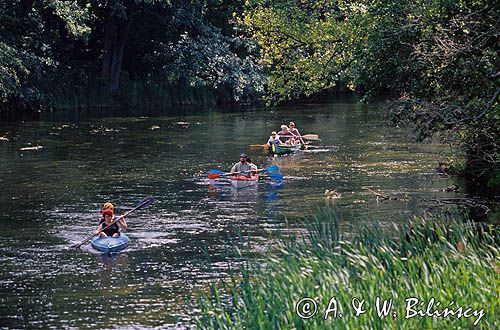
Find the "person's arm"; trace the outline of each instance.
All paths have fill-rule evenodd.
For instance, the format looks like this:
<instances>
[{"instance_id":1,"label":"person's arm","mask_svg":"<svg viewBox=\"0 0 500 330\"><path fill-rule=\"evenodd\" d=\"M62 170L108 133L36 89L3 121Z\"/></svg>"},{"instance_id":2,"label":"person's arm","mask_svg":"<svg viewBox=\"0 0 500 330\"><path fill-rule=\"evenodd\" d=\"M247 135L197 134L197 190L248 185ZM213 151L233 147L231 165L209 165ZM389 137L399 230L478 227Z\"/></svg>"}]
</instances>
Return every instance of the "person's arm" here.
<instances>
[{"instance_id":1,"label":"person's arm","mask_svg":"<svg viewBox=\"0 0 500 330\"><path fill-rule=\"evenodd\" d=\"M126 222L124 217L122 218L121 219L117 221L117 225L121 228L123 229L127 229L128 227L127 223Z\"/></svg>"},{"instance_id":2,"label":"person's arm","mask_svg":"<svg viewBox=\"0 0 500 330\"><path fill-rule=\"evenodd\" d=\"M100 224L97 229L95 233L96 234L101 235L105 237L107 236L103 231L102 233L103 227L104 229L103 224Z\"/></svg>"},{"instance_id":3,"label":"person's arm","mask_svg":"<svg viewBox=\"0 0 500 330\"><path fill-rule=\"evenodd\" d=\"M298 129L296 129L296 134L299 138L301 143L305 145L305 144L304 140L303 140L301 135Z\"/></svg>"},{"instance_id":4,"label":"person's arm","mask_svg":"<svg viewBox=\"0 0 500 330\"><path fill-rule=\"evenodd\" d=\"M230 173L234 173L237 172L237 167L238 163L236 163L231 169Z\"/></svg>"}]
</instances>

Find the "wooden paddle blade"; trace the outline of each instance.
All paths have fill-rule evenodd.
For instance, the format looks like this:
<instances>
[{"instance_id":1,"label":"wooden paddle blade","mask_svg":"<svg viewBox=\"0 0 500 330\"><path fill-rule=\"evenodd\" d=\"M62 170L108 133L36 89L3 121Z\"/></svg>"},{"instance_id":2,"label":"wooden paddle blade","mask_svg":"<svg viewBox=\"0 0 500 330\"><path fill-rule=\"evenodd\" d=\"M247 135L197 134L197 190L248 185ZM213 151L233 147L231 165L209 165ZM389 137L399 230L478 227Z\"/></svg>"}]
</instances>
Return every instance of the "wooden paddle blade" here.
<instances>
[{"instance_id":1,"label":"wooden paddle blade","mask_svg":"<svg viewBox=\"0 0 500 330\"><path fill-rule=\"evenodd\" d=\"M268 150L269 146L268 144L254 144L249 146L250 150L254 150L263 148Z\"/></svg>"},{"instance_id":2,"label":"wooden paddle blade","mask_svg":"<svg viewBox=\"0 0 500 330\"><path fill-rule=\"evenodd\" d=\"M301 135L302 138L308 140L319 140L319 135L315 134L304 134L306 135Z\"/></svg>"},{"instance_id":3,"label":"wooden paddle blade","mask_svg":"<svg viewBox=\"0 0 500 330\"><path fill-rule=\"evenodd\" d=\"M209 173L208 175L208 179L216 179L221 177L222 176L221 174L213 173Z\"/></svg>"}]
</instances>

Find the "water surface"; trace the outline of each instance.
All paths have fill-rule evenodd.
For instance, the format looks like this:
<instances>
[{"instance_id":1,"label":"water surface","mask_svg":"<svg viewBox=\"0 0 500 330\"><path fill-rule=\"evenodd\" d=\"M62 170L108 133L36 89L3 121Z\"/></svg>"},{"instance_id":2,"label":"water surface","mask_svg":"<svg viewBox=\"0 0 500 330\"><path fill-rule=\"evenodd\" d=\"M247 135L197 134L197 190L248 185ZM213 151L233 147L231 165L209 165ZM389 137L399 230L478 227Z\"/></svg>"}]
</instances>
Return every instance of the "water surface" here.
<instances>
[{"instance_id":1,"label":"water surface","mask_svg":"<svg viewBox=\"0 0 500 330\"><path fill-rule=\"evenodd\" d=\"M348 102L323 105L307 105L270 111L258 110L229 113L214 109L199 115L171 116L58 116L35 122L0 123L0 136L7 136L11 141L0 141L0 323L1 327L103 328L126 327L183 327L191 324L196 304L196 290L205 290L208 282L225 276L228 271L227 251L238 236L248 239L257 255L269 249L276 235L289 230L301 232L301 218L319 208L332 207L340 217L342 230L348 231L368 225L388 227L435 206L427 199L451 195L439 190L452 184L450 179L434 173L437 162L445 159L450 150L444 145L415 143L407 130L384 126L378 106ZM96 228L101 204L112 200L118 213L123 213L147 195L155 196L156 202L146 210L135 213L127 219L132 243L126 251L114 256L100 255L88 245L77 251L66 248L82 239ZM279 165L286 179L282 187L263 182L257 189L235 190L225 181L212 185L205 177L209 168L228 170L241 152L247 152L259 166ZM248 150L250 144L265 143L269 133L290 120L295 121L303 134L317 133L323 141L304 153L274 159L259 150ZM325 199L325 189L337 189L343 196L337 200ZM399 199L380 202L367 188ZM20 148L42 146L40 150L20 150ZM180 120L190 125L179 125Z\"/></svg>"}]
</instances>

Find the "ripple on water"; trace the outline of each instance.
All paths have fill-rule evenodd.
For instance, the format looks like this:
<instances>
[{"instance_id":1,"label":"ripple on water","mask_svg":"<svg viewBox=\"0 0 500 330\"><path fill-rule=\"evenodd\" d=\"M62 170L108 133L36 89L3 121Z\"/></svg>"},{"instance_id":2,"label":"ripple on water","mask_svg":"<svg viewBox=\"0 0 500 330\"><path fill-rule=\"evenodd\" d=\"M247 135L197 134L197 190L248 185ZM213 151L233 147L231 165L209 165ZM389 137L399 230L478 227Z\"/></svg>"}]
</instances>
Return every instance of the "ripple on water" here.
<instances>
[{"instance_id":1,"label":"ripple on water","mask_svg":"<svg viewBox=\"0 0 500 330\"><path fill-rule=\"evenodd\" d=\"M412 143L406 132L385 127L376 113L372 115L360 106L342 104L332 109L331 105L266 112L225 114L214 112L198 116L129 118L123 117L87 119L76 122L58 122L16 123L4 130L16 132L17 141L1 145L0 179L2 184L0 223L0 317L12 328L46 327L59 328L149 328L192 324L192 315L196 310L194 291L206 289L207 283L224 277L239 264L232 245L251 243L250 250L257 258L273 247L275 235L305 234L302 217L321 207L335 208L339 214L339 225L345 236L359 228L374 225L386 228L410 215L422 213L431 204L421 201L423 197L443 196L439 189L451 185L451 181L434 173L435 162L445 154L438 145ZM131 245L122 253L111 255L97 253L88 243L78 250L66 249L70 244L79 242L97 227L103 201L112 201L121 215L149 194L157 199L154 204L127 217ZM278 165L285 177L285 184L274 188L271 184L260 184L257 189L234 190L228 180L208 180L206 176L209 168L227 171L241 152L247 152L260 167ZM323 142L306 151L284 157L269 157L260 150L248 150L247 146L266 139L268 133L291 118L300 123L301 131L319 133ZM364 187L390 194L409 194L411 201L377 201ZM42 152L21 155L18 149L28 142L45 146ZM333 201L325 199L324 190L334 188L342 192L342 198ZM114 155L113 161L104 163L102 155ZM181 128L175 122L190 122L189 128ZM22 211L12 206L22 204Z\"/></svg>"}]
</instances>

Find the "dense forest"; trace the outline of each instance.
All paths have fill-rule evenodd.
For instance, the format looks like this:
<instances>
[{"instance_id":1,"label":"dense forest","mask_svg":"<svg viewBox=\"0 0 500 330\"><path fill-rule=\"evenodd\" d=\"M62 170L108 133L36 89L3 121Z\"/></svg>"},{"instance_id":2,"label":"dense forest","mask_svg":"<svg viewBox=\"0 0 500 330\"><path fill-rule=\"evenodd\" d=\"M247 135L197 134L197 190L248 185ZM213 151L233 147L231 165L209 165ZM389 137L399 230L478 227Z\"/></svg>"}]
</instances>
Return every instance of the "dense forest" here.
<instances>
[{"instance_id":1,"label":"dense forest","mask_svg":"<svg viewBox=\"0 0 500 330\"><path fill-rule=\"evenodd\" d=\"M500 114L498 99L500 93L499 24L498 2L490 0L464 1L440 0L362 0L358 1L328 0L249 0L245 2L225 0L168 0L160 1L118 0L100 1L26 0L12 1L0 0L0 109L7 111L112 106L169 106L183 104L215 104L264 100L270 105L314 95L343 91L359 93L366 102L380 95L393 101L388 107L394 120L413 125L422 139L443 131L450 132L465 145L468 160L464 168L478 187L500 188L499 158Z\"/></svg>"},{"instance_id":2,"label":"dense forest","mask_svg":"<svg viewBox=\"0 0 500 330\"><path fill-rule=\"evenodd\" d=\"M65 1L42 0L2 1L0 6L0 94L2 107L21 109L94 107L116 105L138 105L168 106L179 104L247 101L263 90L263 78L250 51L255 46L237 33L232 24L233 15L241 14L243 9L239 1L185 1L181 0L161 1L114 0L106 1Z\"/></svg>"}]
</instances>

